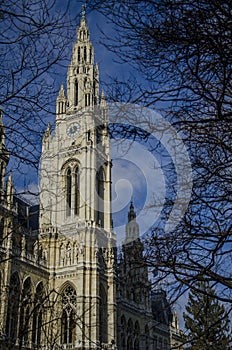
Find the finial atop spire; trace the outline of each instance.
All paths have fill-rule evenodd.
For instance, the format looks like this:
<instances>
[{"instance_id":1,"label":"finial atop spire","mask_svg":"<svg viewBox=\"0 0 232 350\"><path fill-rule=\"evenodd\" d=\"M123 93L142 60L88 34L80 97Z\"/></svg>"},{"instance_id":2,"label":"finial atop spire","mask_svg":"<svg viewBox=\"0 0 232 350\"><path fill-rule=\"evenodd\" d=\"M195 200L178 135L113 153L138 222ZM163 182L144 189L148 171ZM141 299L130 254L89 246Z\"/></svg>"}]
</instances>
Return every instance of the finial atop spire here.
<instances>
[{"instance_id":1,"label":"finial atop spire","mask_svg":"<svg viewBox=\"0 0 232 350\"><path fill-rule=\"evenodd\" d=\"M59 97L64 98L65 96L64 85L62 82L59 93Z\"/></svg>"},{"instance_id":2,"label":"finial atop spire","mask_svg":"<svg viewBox=\"0 0 232 350\"><path fill-rule=\"evenodd\" d=\"M83 4L82 7L82 18L85 18L86 10L86 4Z\"/></svg>"}]
</instances>

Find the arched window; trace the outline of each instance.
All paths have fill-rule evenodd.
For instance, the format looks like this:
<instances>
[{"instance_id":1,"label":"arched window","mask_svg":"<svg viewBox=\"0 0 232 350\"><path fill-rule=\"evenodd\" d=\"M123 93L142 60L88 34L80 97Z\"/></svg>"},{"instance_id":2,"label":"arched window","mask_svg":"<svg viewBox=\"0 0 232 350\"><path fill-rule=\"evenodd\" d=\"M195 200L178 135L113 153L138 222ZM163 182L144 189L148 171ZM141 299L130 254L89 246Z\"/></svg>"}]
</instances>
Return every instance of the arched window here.
<instances>
[{"instance_id":1,"label":"arched window","mask_svg":"<svg viewBox=\"0 0 232 350\"><path fill-rule=\"evenodd\" d=\"M67 168L65 172L65 181L66 211L66 215L67 217L72 215L79 215L80 207L80 174L78 164L77 166L77 162L76 165Z\"/></svg>"},{"instance_id":2,"label":"arched window","mask_svg":"<svg viewBox=\"0 0 232 350\"><path fill-rule=\"evenodd\" d=\"M75 215L79 215L80 201L80 192L79 187L80 183L79 174L79 169L80 168L76 167L75 172L75 200L74 213Z\"/></svg>"},{"instance_id":3,"label":"arched window","mask_svg":"<svg viewBox=\"0 0 232 350\"><path fill-rule=\"evenodd\" d=\"M80 47L78 47L78 62L80 62Z\"/></svg>"},{"instance_id":4,"label":"arched window","mask_svg":"<svg viewBox=\"0 0 232 350\"><path fill-rule=\"evenodd\" d=\"M75 323L76 301L76 292L71 286L67 286L63 292L62 295L62 306L61 327L61 344L74 344L75 342Z\"/></svg>"},{"instance_id":5,"label":"arched window","mask_svg":"<svg viewBox=\"0 0 232 350\"><path fill-rule=\"evenodd\" d=\"M30 312L32 301L31 296L32 298L31 281L30 277L28 277L25 281L23 285L22 293L21 298L20 320L19 335L21 337L22 337L23 342L27 342L28 340L29 329L30 319Z\"/></svg>"},{"instance_id":6,"label":"arched window","mask_svg":"<svg viewBox=\"0 0 232 350\"><path fill-rule=\"evenodd\" d=\"M17 273L15 273L11 276L9 290L8 307L7 314L6 331L7 337L12 341L16 340L17 336L17 333L18 317L15 316L18 315L19 304L20 292L20 285L19 278Z\"/></svg>"},{"instance_id":7,"label":"arched window","mask_svg":"<svg viewBox=\"0 0 232 350\"><path fill-rule=\"evenodd\" d=\"M105 345L108 341L108 336L107 323L108 325L107 318L107 295L105 291L105 289L101 284L99 294L100 298L99 309L99 337L100 343L105 343Z\"/></svg>"},{"instance_id":8,"label":"arched window","mask_svg":"<svg viewBox=\"0 0 232 350\"><path fill-rule=\"evenodd\" d=\"M74 87L74 106L77 106L78 104L78 82L79 81L75 80Z\"/></svg>"},{"instance_id":9,"label":"arched window","mask_svg":"<svg viewBox=\"0 0 232 350\"><path fill-rule=\"evenodd\" d=\"M140 329L138 321L136 321L135 324L135 329L134 333L135 335L134 346L134 350L140 350L140 340L139 342L140 334Z\"/></svg>"},{"instance_id":10,"label":"arched window","mask_svg":"<svg viewBox=\"0 0 232 350\"><path fill-rule=\"evenodd\" d=\"M102 227L104 227L104 172L102 167L101 166L99 170L97 173L96 178L96 182L97 208L96 220L98 225L99 224Z\"/></svg>"},{"instance_id":11,"label":"arched window","mask_svg":"<svg viewBox=\"0 0 232 350\"><path fill-rule=\"evenodd\" d=\"M87 58L87 54L86 45L84 48L84 60L86 63Z\"/></svg>"},{"instance_id":12,"label":"arched window","mask_svg":"<svg viewBox=\"0 0 232 350\"><path fill-rule=\"evenodd\" d=\"M37 286L34 301L33 320L32 336L32 340L33 344L36 344L37 346L41 344L42 322L42 309L44 293L43 284L41 281Z\"/></svg>"},{"instance_id":13,"label":"arched window","mask_svg":"<svg viewBox=\"0 0 232 350\"><path fill-rule=\"evenodd\" d=\"M127 341L127 350L134 350L133 345L133 339L132 335L129 335Z\"/></svg>"},{"instance_id":14,"label":"arched window","mask_svg":"<svg viewBox=\"0 0 232 350\"><path fill-rule=\"evenodd\" d=\"M66 204L67 202L66 212L67 216L70 216L71 214L72 196L72 177L71 170L72 169L68 168L66 176Z\"/></svg>"}]
</instances>

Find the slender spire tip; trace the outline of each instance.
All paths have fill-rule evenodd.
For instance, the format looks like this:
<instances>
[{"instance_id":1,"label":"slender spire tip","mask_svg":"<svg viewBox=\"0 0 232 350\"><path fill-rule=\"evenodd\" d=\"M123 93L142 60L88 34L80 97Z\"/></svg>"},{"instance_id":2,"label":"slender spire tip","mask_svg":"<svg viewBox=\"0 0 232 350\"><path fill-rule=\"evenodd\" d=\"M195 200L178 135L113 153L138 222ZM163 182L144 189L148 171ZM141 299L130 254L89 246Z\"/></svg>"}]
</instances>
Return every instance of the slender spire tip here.
<instances>
[{"instance_id":1,"label":"slender spire tip","mask_svg":"<svg viewBox=\"0 0 232 350\"><path fill-rule=\"evenodd\" d=\"M86 12L86 3L82 5L82 18L85 18Z\"/></svg>"}]
</instances>

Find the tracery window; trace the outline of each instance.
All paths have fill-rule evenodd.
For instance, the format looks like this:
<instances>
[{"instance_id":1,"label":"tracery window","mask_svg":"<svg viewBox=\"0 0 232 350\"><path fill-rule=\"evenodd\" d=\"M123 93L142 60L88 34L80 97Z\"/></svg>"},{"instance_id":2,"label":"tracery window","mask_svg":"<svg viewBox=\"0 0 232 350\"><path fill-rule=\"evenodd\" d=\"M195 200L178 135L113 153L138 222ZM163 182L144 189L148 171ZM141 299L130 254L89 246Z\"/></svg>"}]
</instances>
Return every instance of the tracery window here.
<instances>
[{"instance_id":1,"label":"tracery window","mask_svg":"<svg viewBox=\"0 0 232 350\"><path fill-rule=\"evenodd\" d=\"M76 307L77 303L76 298L76 292L71 286L67 286L63 292L62 295L62 307L61 328L61 344L74 344L75 342L75 329Z\"/></svg>"},{"instance_id":2,"label":"tracery window","mask_svg":"<svg viewBox=\"0 0 232 350\"><path fill-rule=\"evenodd\" d=\"M18 317L15 317L15 315L18 315L19 304L20 292L20 285L19 278L17 273L15 273L11 276L9 290L8 307L7 314L6 331L7 337L13 341L17 338L17 333Z\"/></svg>"},{"instance_id":3,"label":"tracery window","mask_svg":"<svg viewBox=\"0 0 232 350\"><path fill-rule=\"evenodd\" d=\"M75 200L74 213L75 215L79 215L80 199L80 192L79 188L80 184L79 172L79 168L77 167L76 166L75 173Z\"/></svg>"},{"instance_id":4,"label":"tracery window","mask_svg":"<svg viewBox=\"0 0 232 350\"><path fill-rule=\"evenodd\" d=\"M72 197L71 199L72 193L72 177L71 170L72 169L68 168L66 178L66 196L67 208L66 212L67 216L69 216L71 215L71 211Z\"/></svg>"},{"instance_id":5,"label":"tracery window","mask_svg":"<svg viewBox=\"0 0 232 350\"><path fill-rule=\"evenodd\" d=\"M79 168L77 165L74 169L69 167L66 172L66 178L65 182L66 192L66 216L77 215L79 215L80 203L80 177Z\"/></svg>"}]
</instances>

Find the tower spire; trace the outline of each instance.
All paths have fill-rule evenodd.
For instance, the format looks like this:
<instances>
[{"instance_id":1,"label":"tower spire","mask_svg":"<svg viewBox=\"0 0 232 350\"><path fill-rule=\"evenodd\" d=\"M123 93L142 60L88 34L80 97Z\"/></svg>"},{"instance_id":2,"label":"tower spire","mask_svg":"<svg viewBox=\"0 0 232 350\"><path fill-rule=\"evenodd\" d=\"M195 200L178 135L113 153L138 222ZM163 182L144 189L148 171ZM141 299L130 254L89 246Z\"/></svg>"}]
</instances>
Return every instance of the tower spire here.
<instances>
[{"instance_id":1,"label":"tower spire","mask_svg":"<svg viewBox=\"0 0 232 350\"><path fill-rule=\"evenodd\" d=\"M77 40L74 44L73 49L72 56L68 71L67 84L67 99L66 104L67 108L64 112L68 112L75 111L83 109L87 107L92 107L99 103L99 78L98 69L94 62L94 49L90 39L90 33L85 15L86 6L84 4L82 7L82 15L81 19L80 24L77 30ZM59 113L59 107L58 110Z\"/></svg>"}]
</instances>

